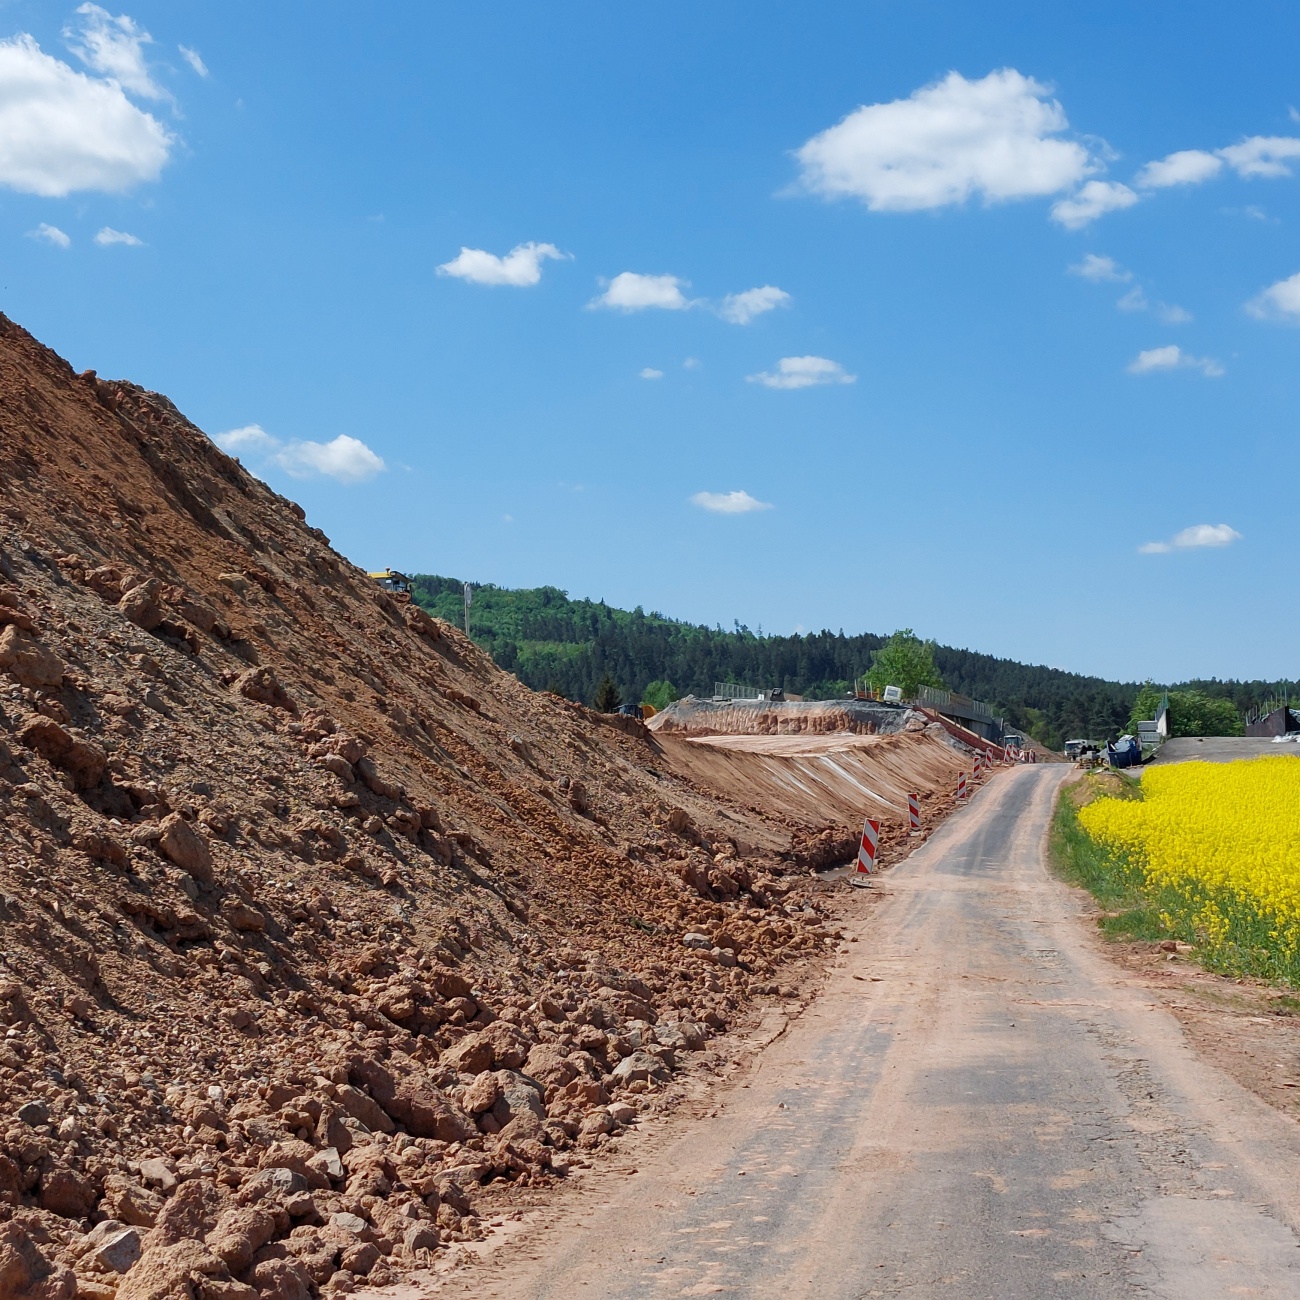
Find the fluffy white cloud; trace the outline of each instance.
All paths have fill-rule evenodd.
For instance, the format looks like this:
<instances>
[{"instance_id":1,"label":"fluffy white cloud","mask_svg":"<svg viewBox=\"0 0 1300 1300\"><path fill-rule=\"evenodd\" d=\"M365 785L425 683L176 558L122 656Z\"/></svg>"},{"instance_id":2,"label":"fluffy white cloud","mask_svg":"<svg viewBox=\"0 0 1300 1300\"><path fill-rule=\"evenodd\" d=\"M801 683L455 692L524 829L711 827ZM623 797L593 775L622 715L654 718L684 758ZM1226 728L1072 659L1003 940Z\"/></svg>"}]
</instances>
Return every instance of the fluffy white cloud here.
<instances>
[{"instance_id":1,"label":"fluffy white cloud","mask_svg":"<svg viewBox=\"0 0 1300 1300\"><path fill-rule=\"evenodd\" d=\"M730 492L720 493L703 491L693 494L690 498L691 503L711 512L727 514L737 514L772 509L771 503L761 502L742 489Z\"/></svg>"},{"instance_id":2,"label":"fluffy white cloud","mask_svg":"<svg viewBox=\"0 0 1300 1300\"><path fill-rule=\"evenodd\" d=\"M518 245L502 257L482 250L463 247L456 258L437 267L438 274L463 279L477 284L525 287L536 285L541 280L541 263L548 259L562 260L566 257L554 244L530 242Z\"/></svg>"},{"instance_id":3,"label":"fluffy white cloud","mask_svg":"<svg viewBox=\"0 0 1300 1300\"><path fill-rule=\"evenodd\" d=\"M1268 287L1246 304L1247 312L1259 319L1286 319L1300 322L1300 272Z\"/></svg>"},{"instance_id":4,"label":"fluffy white cloud","mask_svg":"<svg viewBox=\"0 0 1300 1300\"><path fill-rule=\"evenodd\" d=\"M143 47L152 42L152 37L127 16L112 16L101 7L92 3L84 3L76 10L77 24L64 28L63 34L73 52L92 70L115 81L126 91L146 98L159 99L168 98L167 93L155 83L147 67Z\"/></svg>"},{"instance_id":5,"label":"fluffy white cloud","mask_svg":"<svg viewBox=\"0 0 1300 1300\"><path fill-rule=\"evenodd\" d=\"M729 322L741 325L747 324L760 315L779 307L788 305L791 300L790 294L772 285L765 285L726 296L719 309L719 315Z\"/></svg>"},{"instance_id":6,"label":"fluffy white cloud","mask_svg":"<svg viewBox=\"0 0 1300 1300\"><path fill-rule=\"evenodd\" d=\"M639 377L645 380L656 380L664 377L664 371L650 367L645 367L639 373Z\"/></svg>"},{"instance_id":7,"label":"fluffy white cloud","mask_svg":"<svg viewBox=\"0 0 1300 1300\"><path fill-rule=\"evenodd\" d=\"M47 197L60 197L76 190L118 191L158 176L168 159L175 138L153 117L132 104L116 81L95 79L44 53L29 35L0 41L0 185Z\"/></svg>"},{"instance_id":8,"label":"fluffy white cloud","mask_svg":"<svg viewBox=\"0 0 1300 1300\"><path fill-rule=\"evenodd\" d=\"M210 76L209 70L198 52L192 48L181 45L177 47L182 56L196 74L203 79Z\"/></svg>"},{"instance_id":9,"label":"fluffy white cloud","mask_svg":"<svg viewBox=\"0 0 1300 1300\"><path fill-rule=\"evenodd\" d=\"M29 238L42 240L61 248L69 248L72 239L61 229L50 224L42 222L34 230L27 232Z\"/></svg>"},{"instance_id":10,"label":"fluffy white cloud","mask_svg":"<svg viewBox=\"0 0 1300 1300\"><path fill-rule=\"evenodd\" d=\"M266 432L260 425L253 424L217 434L212 436L212 441L223 450L232 455L273 451L280 445L279 440Z\"/></svg>"},{"instance_id":11,"label":"fluffy white cloud","mask_svg":"<svg viewBox=\"0 0 1300 1300\"><path fill-rule=\"evenodd\" d=\"M1254 136L1234 145L1217 150L1218 154L1244 178L1275 178L1293 175L1287 161L1300 158L1300 138Z\"/></svg>"},{"instance_id":12,"label":"fluffy white cloud","mask_svg":"<svg viewBox=\"0 0 1300 1300\"><path fill-rule=\"evenodd\" d=\"M1089 253L1078 263L1067 267L1070 273L1094 282L1104 282L1125 283L1132 280L1132 273L1118 264L1114 259L1108 256Z\"/></svg>"},{"instance_id":13,"label":"fluffy white cloud","mask_svg":"<svg viewBox=\"0 0 1300 1300\"><path fill-rule=\"evenodd\" d=\"M229 454L261 457L296 478L323 476L332 478L348 486L368 480L386 469L385 462L363 442L344 434L324 443L308 440L295 440L285 443L254 424L213 436L213 441Z\"/></svg>"},{"instance_id":14,"label":"fluffy white cloud","mask_svg":"<svg viewBox=\"0 0 1300 1300\"><path fill-rule=\"evenodd\" d=\"M1180 369L1199 369L1207 377L1221 377L1225 372L1223 366L1213 358L1205 357L1199 358L1186 353L1177 345L1169 345L1142 351L1128 367L1129 373L1137 375Z\"/></svg>"},{"instance_id":15,"label":"fluffy white cloud","mask_svg":"<svg viewBox=\"0 0 1300 1300\"><path fill-rule=\"evenodd\" d=\"M961 203L973 196L994 202L1054 194L1075 186L1092 168L1086 147L1057 137L1068 125L1064 112L1043 85L1009 67L972 81L955 72L904 99L860 107L834 126L810 139L797 152L805 188L827 197L859 197L872 210L913 211Z\"/></svg>"},{"instance_id":16,"label":"fluffy white cloud","mask_svg":"<svg viewBox=\"0 0 1300 1300\"><path fill-rule=\"evenodd\" d=\"M123 245L137 247L143 246L143 241L134 235L105 226L98 231L94 237L94 242L100 246Z\"/></svg>"},{"instance_id":17,"label":"fluffy white cloud","mask_svg":"<svg viewBox=\"0 0 1300 1300\"><path fill-rule=\"evenodd\" d=\"M1227 524L1198 524L1182 530L1169 541L1150 542L1138 547L1141 554L1165 554L1175 550L1222 547L1241 539L1241 534Z\"/></svg>"},{"instance_id":18,"label":"fluffy white cloud","mask_svg":"<svg viewBox=\"0 0 1300 1300\"><path fill-rule=\"evenodd\" d=\"M1174 152L1160 160L1149 162L1138 172L1134 183L1141 188L1164 188L1178 185L1202 183L1218 174L1223 166L1223 159L1213 153L1194 149Z\"/></svg>"},{"instance_id":19,"label":"fluffy white cloud","mask_svg":"<svg viewBox=\"0 0 1300 1300\"><path fill-rule=\"evenodd\" d=\"M323 475L349 485L365 481L386 470L385 462L363 442L350 436L341 434L325 444L308 440L292 442L275 454L274 461L291 476L301 478Z\"/></svg>"},{"instance_id":20,"label":"fluffy white cloud","mask_svg":"<svg viewBox=\"0 0 1300 1300\"><path fill-rule=\"evenodd\" d=\"M1132 312L1148 311L1150 304L1142 287L1136 286L1117 299L1117 306L1121 311Z\"/></svg>"},{"instance_id":21,"label":"fluffy white cloud","mask_svg":"<svg viewBox=\"0 0 1300 1300\"><path fill-rule=\"evenodd\" d=\"M1138 194L1123 183L1093 180L1083 185L1075 194L1054 204L1051 210L1052 219L1069 229L1078 229L1108 212L1126 208L1138 202Z\"/></svg>"},{"instance_id":22,"label":"fluffy white cloud","mask_svg":"<svg viewBox=\"0 0 1300 1300\"><path fill-rule=\"evenodd\" d=\"M689 287L689 282L672 275L648 275L631 272L624 272L615 276L608 284L604 292L591 302L591 306L633 311L649 309L683 310L693 304L682 293L682 287Z\"/></svg>"},{"instance_id":23,"label":"fluffy white cloud","mask_svg":"<svg viewBox=\"0 0 1300 1300\"><path fill-rule=\"evenodd\" d=\"M780 358L775 372L761 372L747 377L749 382L755 382L774 389L799 389L814 386L837 384L849 384L856 381L856 376L846 372L840 364L825 358L814 356Z\"/></svg>"},{"instance_id":24,"label":"fluffy white cloud","mask_svg":"<svg viewBox=\"0 0 1300 1300\"><path fill-rule=\"evenodd\" d=\"M1157 303L1155 309L1157 315L1161 321L1167 324L1183 324L1191 322L1194 318L1192 313L1178 305L1165 303Z\"/></svg>"}]
</instances>

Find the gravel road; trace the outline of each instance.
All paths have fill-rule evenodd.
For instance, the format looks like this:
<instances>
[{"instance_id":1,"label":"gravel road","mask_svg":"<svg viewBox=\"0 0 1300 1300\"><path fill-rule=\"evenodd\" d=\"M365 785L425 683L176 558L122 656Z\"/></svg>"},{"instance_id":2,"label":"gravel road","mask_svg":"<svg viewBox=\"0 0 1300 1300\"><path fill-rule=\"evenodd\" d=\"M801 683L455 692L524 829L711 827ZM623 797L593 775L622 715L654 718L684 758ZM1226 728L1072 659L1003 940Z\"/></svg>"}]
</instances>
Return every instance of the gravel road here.
<instances>
[{"instance_id":1,"label":"gravel road","mask_svg":"<svg viewBox=\"0 0 1300 1300\"><path fill-rule=\"evenodd\" d=\"M1103 957L1073 894L1050 878L1041 861L1054 795L1068 768L1042 765L1002 773L900 868L876 882L886 898L859 924L825 991L727 1095L718 1112L636 1152L637 1174L593 1181L475 1270L473 1295L558 1300L711 1295L830 1300L875 1296L1008 1298L1300 1296L1300 1129L1194 1056L1177 1024L1137 979Z\"/></svg>"}]
</instances>

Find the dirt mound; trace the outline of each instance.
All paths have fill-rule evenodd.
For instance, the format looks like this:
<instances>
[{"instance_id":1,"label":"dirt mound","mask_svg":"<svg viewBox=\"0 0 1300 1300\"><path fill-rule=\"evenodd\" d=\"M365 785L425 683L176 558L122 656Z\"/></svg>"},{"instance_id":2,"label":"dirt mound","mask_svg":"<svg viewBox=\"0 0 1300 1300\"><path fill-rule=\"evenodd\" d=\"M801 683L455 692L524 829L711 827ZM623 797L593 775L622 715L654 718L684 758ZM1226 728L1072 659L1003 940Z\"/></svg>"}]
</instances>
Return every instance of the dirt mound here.
<instances>
[{"instance_id":1,"label":"dirt mound","mask_svg":"<svg viewBox=\"0 0 1300 1300\"><path fill-rule=\"evenodd\" d=\"M649 727L658 734L697 735L731 734L746 735L783 735L849 733L863 735L890 734L907 728L910 722L915 728L924 725L925 719L907 706L862 700L773 702L764 700L714 701L689 696L669 705L650 720Z\"/></svg>"},{"instance_id":2,"label":"dirt mound","mask_svg":"<svg viewBox=\"0 0 1300 1300\"><path fill-rule=\"evenodd\" d=\"M910 852L908 795L918 794L923 826L928 831L952 811L959 771L972 772L972 755L953 746L940 728L871 737L846 733L837 735L658 737L670 769L721 795L742 800L757 817L783 816L792 823L817 823L817 830L795 835L803 857L820 868L855 856L864 816L881 821L881 865L890 865Z\"/></svg>"},{"instance_id":3,"label":"dirt mound","mask_svg":"<svg viewBox=\"0 0 1300 1300\"><path fill-rule=\"evenodd\" d=\"M6 1296L292 1296L349 1290L360 1276L380 1281L481 1230L472 1210L482 1184L499 1179L545 1182L671 1094L673 1073L772 981L778 963L832 943L814 900L786 905L793 824L751 816L741 845L737 813L663 764L644 734L518 684L455 629L374 588L293 505L250 476L157 394L80 374L0 316L0 1265Z\"/></svg>"}]
</instances>

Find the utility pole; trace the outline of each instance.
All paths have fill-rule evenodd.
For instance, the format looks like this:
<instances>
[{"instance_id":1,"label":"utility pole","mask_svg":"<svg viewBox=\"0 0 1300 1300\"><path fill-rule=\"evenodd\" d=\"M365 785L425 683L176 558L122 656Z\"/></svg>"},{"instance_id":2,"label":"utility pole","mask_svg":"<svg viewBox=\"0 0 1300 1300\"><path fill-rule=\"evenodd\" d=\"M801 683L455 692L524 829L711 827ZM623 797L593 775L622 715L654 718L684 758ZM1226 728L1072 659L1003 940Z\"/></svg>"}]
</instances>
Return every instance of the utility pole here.
<instances>
[{"instance_id":1,"label":"utility pole","mask_svg":"<svg viewBox=\"0 0 1300 1300\"><path fill-rule=\"evenodd\" d=\"M472 587L467 581L463 586L464 608L464 618L465 632L468 638L470 635L470 616L472 601Z\"/></svg>"}]
</instances>

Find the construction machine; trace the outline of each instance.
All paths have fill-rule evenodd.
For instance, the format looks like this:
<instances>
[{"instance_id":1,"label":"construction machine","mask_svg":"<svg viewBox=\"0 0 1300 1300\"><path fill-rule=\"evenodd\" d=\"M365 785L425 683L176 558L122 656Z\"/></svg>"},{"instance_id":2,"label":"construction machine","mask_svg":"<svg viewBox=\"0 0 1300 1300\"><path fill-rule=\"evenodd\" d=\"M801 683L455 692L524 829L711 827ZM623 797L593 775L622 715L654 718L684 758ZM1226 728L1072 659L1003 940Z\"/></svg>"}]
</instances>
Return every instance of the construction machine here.
<instances>
[{"instance_id":1,"label":"construction machine","mask_svg":"<svg viewBox=\"0 0 1300 1300\"><path fill-rule=\"evenodd\" d=\"M409 595L411 591L411 579L403 573L389 569L383 571L369 572L368 577L373 580L382 588L387 591Z\"/></svg>"}]
</instances>

